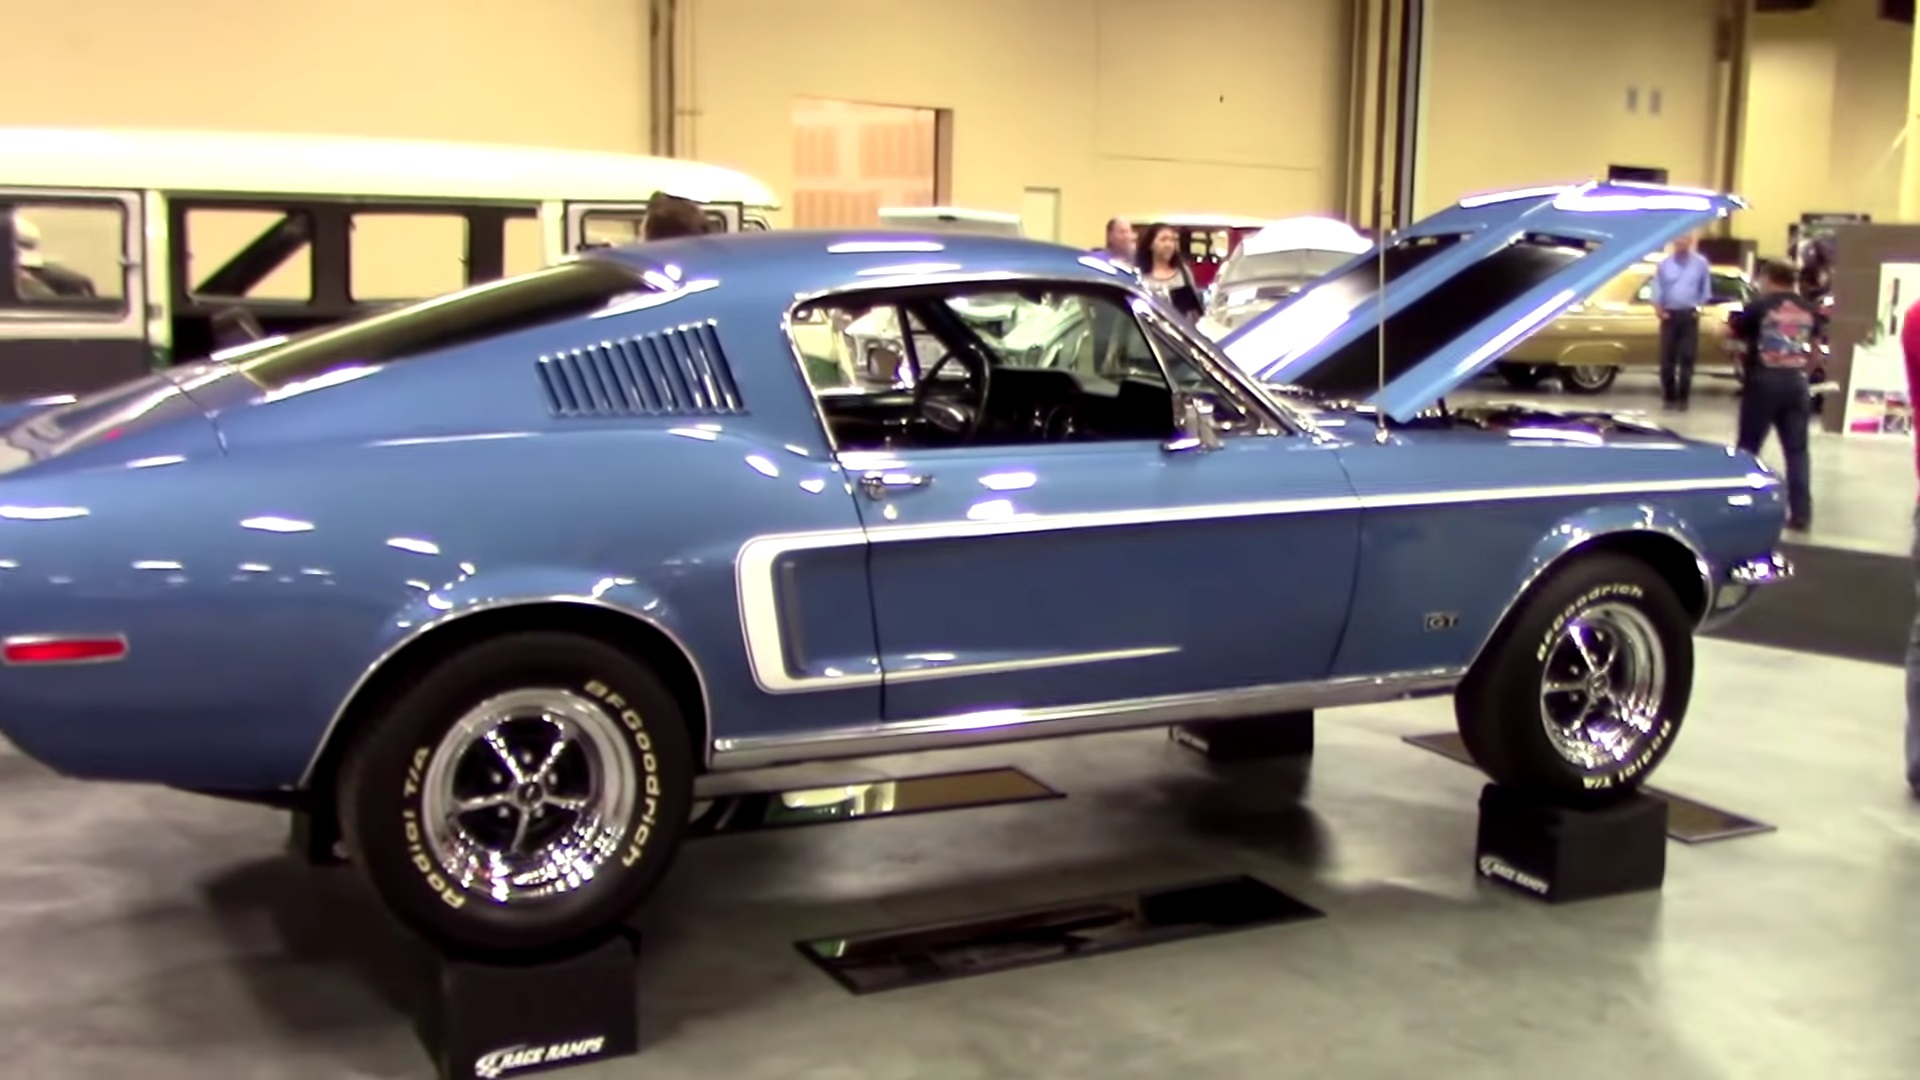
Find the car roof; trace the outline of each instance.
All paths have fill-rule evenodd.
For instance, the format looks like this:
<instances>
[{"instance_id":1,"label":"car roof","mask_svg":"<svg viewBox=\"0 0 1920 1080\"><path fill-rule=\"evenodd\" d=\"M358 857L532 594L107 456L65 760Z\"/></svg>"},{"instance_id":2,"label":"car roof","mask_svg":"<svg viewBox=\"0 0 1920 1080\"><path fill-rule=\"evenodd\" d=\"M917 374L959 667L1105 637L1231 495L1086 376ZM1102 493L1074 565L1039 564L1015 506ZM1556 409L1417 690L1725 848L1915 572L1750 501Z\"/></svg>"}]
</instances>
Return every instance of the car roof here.
<instances>
[{"instance_id":1,"label":"car roof","mask_svg":"<svg viewBox=\"0 0 1920 1080\"><path fill-rule=\"evenodd\" d=\"M644 270L663 271L683 281L713 279L723 288L739 285L796 298L828 291L950 281L1040 278L1113 285L1131 281L1131 272L1096 254L1049 242L978 233L879 228L863 230L786 230L713 234L596 251L593 256L619 259Z\"/></svg>"}]
</instances>

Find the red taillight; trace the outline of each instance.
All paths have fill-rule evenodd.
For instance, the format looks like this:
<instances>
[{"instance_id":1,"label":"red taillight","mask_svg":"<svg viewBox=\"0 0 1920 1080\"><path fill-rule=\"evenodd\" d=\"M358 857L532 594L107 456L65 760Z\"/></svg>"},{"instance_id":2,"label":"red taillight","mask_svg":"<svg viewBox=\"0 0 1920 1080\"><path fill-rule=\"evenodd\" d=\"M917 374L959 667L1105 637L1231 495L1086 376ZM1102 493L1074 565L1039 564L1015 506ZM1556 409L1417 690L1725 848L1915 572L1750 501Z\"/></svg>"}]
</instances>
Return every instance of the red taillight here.
<instances>
[{"instance_id":1,"label":"red taillight","mask_svg":"<svg viewBox=\"0 0 1920 1080\"><path fill-rule=\"evenodd\" d=\"M117 636L26 636L8 639L0 644L0 658L8 665L65 664L110 661L124 657L128 647L125 639Z\"/></svg>"}]
</instances>

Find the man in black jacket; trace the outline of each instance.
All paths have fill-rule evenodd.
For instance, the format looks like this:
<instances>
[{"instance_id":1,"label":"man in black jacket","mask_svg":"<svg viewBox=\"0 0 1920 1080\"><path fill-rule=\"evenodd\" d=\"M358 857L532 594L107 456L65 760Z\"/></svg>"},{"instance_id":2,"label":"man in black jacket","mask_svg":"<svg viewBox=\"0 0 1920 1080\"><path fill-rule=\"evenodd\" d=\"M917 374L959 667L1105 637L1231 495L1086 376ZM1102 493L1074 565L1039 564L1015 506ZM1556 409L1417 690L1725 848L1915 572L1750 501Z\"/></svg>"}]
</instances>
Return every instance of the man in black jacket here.
<instances>
[{"instance_id":1,"label":"man in black jacket","mask_svg":"<svg viewBox=\"0 0 1920 1080\"><path fill-rule=\"evenodd\" d=\"M1778 433L1784 458L1788 496L1788 529L1805 530L1811 525L1811 506L1808 443L1812 412L1809 371L1813 367L1818 313L1814 305L1797 292L1794 269L1784 264L1770 262L1761 269L1762 294L1731 318L1733 335L1744 345L1743 365L1744 385L1740 401L1738 446L1757 455L1771 428Z\"/></svg>"}]
</instances>

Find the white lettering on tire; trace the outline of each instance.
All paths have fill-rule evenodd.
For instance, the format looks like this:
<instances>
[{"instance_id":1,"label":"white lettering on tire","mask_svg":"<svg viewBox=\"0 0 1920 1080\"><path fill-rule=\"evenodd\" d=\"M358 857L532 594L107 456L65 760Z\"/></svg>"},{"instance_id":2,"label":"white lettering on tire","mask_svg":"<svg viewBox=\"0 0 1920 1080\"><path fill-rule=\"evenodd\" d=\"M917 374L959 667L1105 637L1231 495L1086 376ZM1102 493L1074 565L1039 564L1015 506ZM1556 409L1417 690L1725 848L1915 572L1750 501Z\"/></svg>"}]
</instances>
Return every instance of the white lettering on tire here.
<instances>
[{"instance_id":1,"label":"white lettering on tire","mask_svg":"<svg viewBox=\"0 0 1920 1080\"><path fill-rule=\"evenodd\" d=\"M467 900L465 893L453 886L443 875L425 847L422 827L415 803L420 793L424 772L432 752L430 747L416 748L403 780L403 804L401 826L409 863L420 873L427 886L444 903L456 910L464 906Z\"/></svg>"},{"instance_id":2,"label":"white lettering on tire","mask_svg":"<svg viewBox=\"0 0 1920 1080\"><path fill-rule=\"evenodd\" d=\"M637 749L643 777L644 806L621 858L621 864L628 868L637 865L645 855L652 827L657 821L662 789L658 758L654 751L651 737L640 714L621 696L601 681L590 679L583 688L586 693L617 712L621 723L630 733Z\"/></svg>"}]
</instances>

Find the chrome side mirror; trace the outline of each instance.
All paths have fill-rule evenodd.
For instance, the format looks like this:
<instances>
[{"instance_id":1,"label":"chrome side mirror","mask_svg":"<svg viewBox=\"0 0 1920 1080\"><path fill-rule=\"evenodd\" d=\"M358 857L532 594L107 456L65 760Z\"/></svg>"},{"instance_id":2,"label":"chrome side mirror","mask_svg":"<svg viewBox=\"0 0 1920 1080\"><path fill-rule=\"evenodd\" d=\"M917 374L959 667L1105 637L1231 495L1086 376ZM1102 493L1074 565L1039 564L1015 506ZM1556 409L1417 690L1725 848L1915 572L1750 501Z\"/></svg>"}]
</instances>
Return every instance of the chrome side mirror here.
<instances>
[{"instance_id":1,"label":"chrome side mirror","mask_svg":"<svg viewBox=\"0 0 1920 1080\"><path fill-rule=\"evenodd\" d=\"M1163 445L1169 451L1203 450L1208 451L1219 449L1223 442L1223 434L1215 414L1214 403L1199 395L1181 393L1177 395L1175 405L1178 430L1174 436Z\"/></svg>"}]
</instances>

